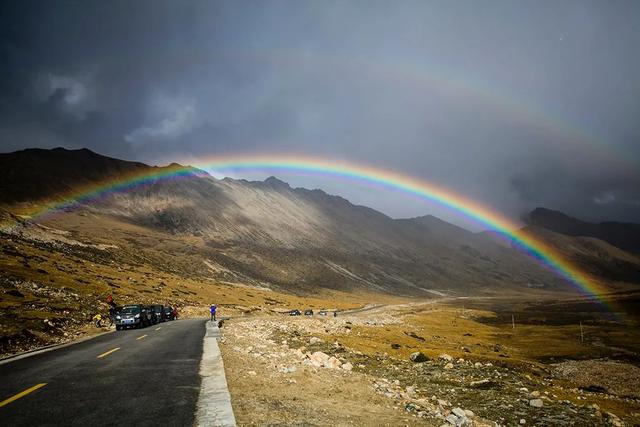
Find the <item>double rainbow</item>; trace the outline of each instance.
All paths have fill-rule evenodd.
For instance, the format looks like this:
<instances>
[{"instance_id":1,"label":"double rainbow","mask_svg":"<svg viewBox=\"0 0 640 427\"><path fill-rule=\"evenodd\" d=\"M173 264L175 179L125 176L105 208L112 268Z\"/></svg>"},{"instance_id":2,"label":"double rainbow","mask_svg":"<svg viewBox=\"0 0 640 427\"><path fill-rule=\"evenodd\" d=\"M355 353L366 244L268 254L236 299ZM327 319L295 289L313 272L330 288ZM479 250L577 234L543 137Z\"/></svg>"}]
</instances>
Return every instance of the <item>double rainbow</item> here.
<instances>
[{"instance_id":1,"label":"double rainbow","mask_svg":"<svg viewBox=\"0 0 640 427\"><path fill-rule=\"evenodd\" d=\"M240 156L221 156L202 159L195 166L200 169L221 174L225 172L274 171L308 174L318 174L353 180L410 194L446 207L481 225L497 232L525 251L588 296L596 299L606 306L607 304L603 297L607 292L605 288L563 257L559 252L539 239L523 230L518 225L501 214L472 200L460 196L445 188L394 172L383 169L358 165L343 161L337 161L313 157L292 156L242 155ZM158 181L192 177L198 171L192 167L173 164L166 167L159 167L123 176L98 184L89 185L63 195L55 201L40 207L31 215L32 219L41 219L47 215L83 204L92 202L115 193L124 192Z\"/></svg>"}]
</instances>

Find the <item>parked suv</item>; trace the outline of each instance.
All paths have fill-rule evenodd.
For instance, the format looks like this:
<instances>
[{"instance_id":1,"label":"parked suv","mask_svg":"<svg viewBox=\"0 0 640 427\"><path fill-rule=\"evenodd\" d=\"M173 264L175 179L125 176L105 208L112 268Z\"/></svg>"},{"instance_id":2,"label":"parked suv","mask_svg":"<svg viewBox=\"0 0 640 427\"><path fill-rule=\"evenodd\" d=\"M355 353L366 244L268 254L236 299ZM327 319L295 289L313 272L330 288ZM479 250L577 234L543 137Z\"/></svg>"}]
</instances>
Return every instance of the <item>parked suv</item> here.
<instances>
[{"instance_id":1,"label":"parked suv","mask_svg":"<svg viewBox=\"0 0 640 427\"><path fill-rule=\"evenodd\" d=\"M294 309L289 312L290 317L291 316L300 316L301 314L301 313L298 309Z\"/></svg>"},{"instance_id":2,"label":"parked suv","mask_svg":"<svg viewBox=\"0 0 640 427\"><path fill-rule=\"evenodd\" d=\"M157 320L157 322L164 322L165 320L165 315L164 306L162 305L155 305L151 307L153 307Z\"/></svg>"},{"instance_id":3,"label":"parked suv","mask_svg":"<svg viewBox=\"0 0 640 427\"><path fill-rule=\"evenodd\" d=\"M175 320L174 317L174 315L173 308L169 306L164 306L164 316L166 321Z\"/></svg>"},{"instance_id":4,"label":"parked suv","mask_svg":"<svg viewBox=\"0 0 640 427\"><path fill-rule=\"evenodd\" d=\"M152 325L157 323L158 321L154 306L144 306L144 311L148 320L148 325Z\"/></svg>"},{"instance_id":5,"label":"parked suv","mask_svg":"<svg viewBox=\"0 0 640 427\"><path fill-rule=\"evenodd\" d=\"M147 326L149 323L146 310L144 306L137 304L139 305L127 305L122 307L116 315L115 318L116 330L119 330L127 328L141 328Z\"/></svg>"}]
</instances>

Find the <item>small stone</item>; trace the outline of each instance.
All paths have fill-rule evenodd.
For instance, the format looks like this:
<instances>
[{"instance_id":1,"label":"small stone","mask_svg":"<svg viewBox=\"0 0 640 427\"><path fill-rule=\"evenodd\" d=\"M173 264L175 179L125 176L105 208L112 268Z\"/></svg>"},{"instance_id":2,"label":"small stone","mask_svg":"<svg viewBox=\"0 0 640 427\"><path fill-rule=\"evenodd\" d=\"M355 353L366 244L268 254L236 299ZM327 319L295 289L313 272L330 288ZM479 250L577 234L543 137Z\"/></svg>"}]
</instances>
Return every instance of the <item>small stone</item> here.
<instances>
[{"instance_id":1,"label":"small stone","mask_svg":"<svg viewBox=\"0 0 640 427\"><path fill-rule=\"evenodd\" d=\"M470 386L474 388L485 389L496 387L497 384L493 381L489 379L481 379L483 380L479 380L470 382Z\"/></svg>"},{"instance_id":2,"label":"small stone","mask_svg":"<svg viewBox=\"0 0 640 427\"><path fill-rule=\"evenodd\" d=\"M530 394L531 397L535 397L536 398L540 396L540 392L538 391L532 391Z\"/></svg>"},{"instance_id":3,"label":"small stone","mask_svg":"<svg viewBox=\"0 0 640 427\"><path fill-rule=\"evenodd\" d=\"M522 425L526 424L526 420L523 418L522 418L519 420L519 424Z\"/></svg>"},{"instance_id":4,"label":"small stone","mask_svg":"<svg viewBox=\"0 0 640 427\"><path fill-rule=\"evenodd\" d=\"M285 374L287 374L295 372L298 369L294 366L289 366L291 367L285 367L281 369L281 372Z\"/></svg>"},{"instance_id":5,"label":"small stone","mask_svg":"<svg viewBox=\"0 0 640 427\"><path fill-rule=\"evenodd\" d=\"M539 408L543 407L543 401L540 399L532 399L529 401L529 405L533 407Z\"/></svg>"},{"instance_id":6,"label":"small stone","mask_svg":"<svg viewBox=\"0 0 640 427\"><path fill-rule=\"evenodd\" d=\"M309 341L309 342L311 345L316 344L323 342L323 340L317 337L311 337Z\"/></svg>"},{"instance_id":7,"label":"small stone","mask_svg":"<svg viewBox=\"0 0 640 427\"><path fill-rule=\"evenodd\" d=\"M447 363L444 367L444 369L449 370L454 368L454 365L451 363Z\"/></svg>"},{"instance_id":8,"label":"small stone","mask_svg":"<svg viewBox=\"0 0 640 427\"><path fill-rule=\"evenodd\" d=\"M258 374L254 371L248 371L247 374L251 376L255 376Z\"/></svg>"},{"instance_id":9,"label":"small stone","mask_svg":"<svg viewBox=\"0 0 640 427\"><path fill-rule=\"evenodd\" d=\"M442 360L449 362L453 361L453 357L445 353L439 355L439 359Z\"/></svg>"},{"instance_id":10,"label":"small stone","mask_svg":"<svg viewBox=\"0 0 640 427\"><path fill-rule=\"evenodd\" d=\"M343 370L350 371L353 369L353 365L350 363L349 362L342 364L341 367Z\"/></svg>"},{"instance_id":11,"label":"small stone","mask_svg":"<svg viewBox=\"0 0 640 427\"><path fill-rule=\"evenodd\" d=\"M464 411L466 416L470 418L474 417L475 415L476 414L472 411L470 410L466 410L466 408Z\"/></svg>"}]
</instances>

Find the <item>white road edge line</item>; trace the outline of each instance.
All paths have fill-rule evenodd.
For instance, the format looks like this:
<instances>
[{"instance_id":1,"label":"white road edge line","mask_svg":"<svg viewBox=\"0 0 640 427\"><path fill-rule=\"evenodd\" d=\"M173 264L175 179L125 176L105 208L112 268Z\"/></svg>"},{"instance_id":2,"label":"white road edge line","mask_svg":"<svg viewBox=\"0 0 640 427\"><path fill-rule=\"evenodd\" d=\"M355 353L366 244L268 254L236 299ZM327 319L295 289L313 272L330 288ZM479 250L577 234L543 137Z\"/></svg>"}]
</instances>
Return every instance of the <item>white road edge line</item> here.
<instances>
[{"instance_id":1,"label":"white road edge line","mask_svg":"<svg viewBox=\"0 0 640 427\"><path fill-rule=\"evenodd\" d=\"M206 330L203 345L203 352L200 367L200 375L202 379L200 392L197 405L195 425L199 427L235 427L236 423L229 393L222 359L218 343L220 332L215 322L207 321L205 325Z\"/></svg>"}]
</instances>

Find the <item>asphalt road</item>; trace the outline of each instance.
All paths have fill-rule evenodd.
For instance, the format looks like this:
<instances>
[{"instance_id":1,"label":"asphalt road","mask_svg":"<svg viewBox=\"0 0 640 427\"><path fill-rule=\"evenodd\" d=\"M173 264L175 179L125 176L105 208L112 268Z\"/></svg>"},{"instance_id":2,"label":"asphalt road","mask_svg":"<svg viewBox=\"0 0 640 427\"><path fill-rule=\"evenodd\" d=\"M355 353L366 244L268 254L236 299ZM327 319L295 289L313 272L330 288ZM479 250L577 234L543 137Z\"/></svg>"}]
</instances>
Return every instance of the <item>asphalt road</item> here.
<instances>
[{"instance_id":1,"label":"asphalt road","mask_svg":"<svg viewBox=\"0 0 640 427\"><path fill-rule=\"evenodd\" d=\"M66 347L0 365L0 426L56 426L61 425L104 426L108 425L131 426L192 426L194 419L201 381L199 373L205 330L205 319L188 319L164 323L138 330L119 331ZM6 402L14 396L18 399Z\"/></svg>"}]
</instances>

